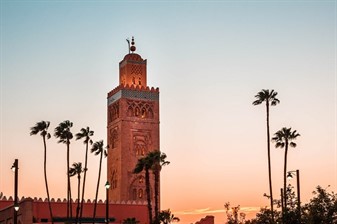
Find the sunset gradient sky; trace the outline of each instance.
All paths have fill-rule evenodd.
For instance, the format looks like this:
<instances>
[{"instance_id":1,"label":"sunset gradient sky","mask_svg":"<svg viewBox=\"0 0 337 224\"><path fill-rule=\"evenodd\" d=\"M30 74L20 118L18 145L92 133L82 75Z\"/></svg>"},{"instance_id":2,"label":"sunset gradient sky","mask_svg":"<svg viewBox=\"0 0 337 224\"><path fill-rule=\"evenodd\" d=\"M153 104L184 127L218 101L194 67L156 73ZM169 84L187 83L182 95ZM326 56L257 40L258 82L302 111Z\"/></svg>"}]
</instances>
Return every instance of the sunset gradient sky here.
<instances>
[{"instance_id":1,"label":"sunset gradient sky","mask_svg":"<svg viewBox=\"0 0 337 224\"><path fill-rule=\"evenodd\" d=\"M336 52L337 2L333 0L307 1L268 0L246 1L111 1L106 0L90 1L29 1L1 0L1 60L0 161L0 192L7 196L13 195L13 175L10 168L15 158L19 159L19 196L46 197L43 176L43 150L42 139L38 136L29 137L29 128L42 119L51 122L50 132L61 122L68 119L74 123L73 132L77 133L83 127L88 126L95 131L94 140L106 140L106 94L118 85L118 64L128 52L126 39L135 36L137 51L148 63L148 85L160 88L160 121L161 151L166 153L171 164L162 170L161 189L161 209L170 208L183 224L194 222L207 215L216 215L216 223L224 223L224 203L229 201L233 205L240 205L244 212L253 213L270 203L262 194L269 193L267 165L265 106L252 106L255 94L263 88L276 90L281 103L271 109L271 135L284 126L294 128L302 135L297 141L298 147L289 149L288 160L289 170L300 169L302 201L306 204L317 184L337 192L337 156L336 129L337 99ZM53 137L48 142L48 172L51 197L66 198L66 148ZM284 149L275 149L273 143L271 150L274 198L278 199L282 182ZM94 199L99 158L91 154L89 160L88 182L86 192L87 198ZM71 162L84 162L84 150L83 142L73 141L71 145ZM104 189L106 165L104 162L100 198L104 199ZM297 185L292 179L290 184Z\"/></svg>"}]
</instances>

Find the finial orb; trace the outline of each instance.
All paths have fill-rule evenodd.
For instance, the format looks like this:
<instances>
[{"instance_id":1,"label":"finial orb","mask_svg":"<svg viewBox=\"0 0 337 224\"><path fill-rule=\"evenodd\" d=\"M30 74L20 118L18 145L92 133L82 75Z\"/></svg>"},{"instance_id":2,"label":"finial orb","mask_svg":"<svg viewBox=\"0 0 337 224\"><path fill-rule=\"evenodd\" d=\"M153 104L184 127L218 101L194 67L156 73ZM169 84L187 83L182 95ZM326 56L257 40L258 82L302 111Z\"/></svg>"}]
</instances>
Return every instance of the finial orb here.
<instances>
[{"instance_id":1,"label":"finial orb","mask_svg":"<svg viewBox=\"0 0 337 224\"><path fill-rule=\"evenodd\" d=\"M130 49L132 52L133 53L136 49L135 45L134 47L135 44L134 37L132 37L132 42L131 43L132 47L131 45Z\"/></svg>"}]
</instances>

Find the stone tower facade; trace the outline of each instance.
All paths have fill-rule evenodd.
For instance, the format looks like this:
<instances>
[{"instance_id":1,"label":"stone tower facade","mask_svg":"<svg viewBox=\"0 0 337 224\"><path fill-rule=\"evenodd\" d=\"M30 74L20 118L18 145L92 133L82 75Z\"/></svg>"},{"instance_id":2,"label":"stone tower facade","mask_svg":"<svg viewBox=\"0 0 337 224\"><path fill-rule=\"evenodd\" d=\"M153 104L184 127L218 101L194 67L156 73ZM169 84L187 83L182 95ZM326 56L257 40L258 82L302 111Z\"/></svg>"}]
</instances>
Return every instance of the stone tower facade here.
<instances>
[{"instance_id":1,"label":"stone tower facade","mask_svg":"<svg viewBox=\"0 0 337 224\"><path fill-rule=\"evenodd\" d=\"M146 67L147 63L141 56L135 53L134 39L132 38L130 49L131 53L127 54L119 64L119 86L108 93L107 119L108 153L107 177L110 184L109 197L109 201L127 201L131 200L146 201L145 177L143 173L134 175L133 171L139 159L143 157L150 151L159 150L159 89L151 88L147 86L147 71ZM151 179L151 191L153 192L154 186L153 179Z\"/></svg>"}]
</instances>

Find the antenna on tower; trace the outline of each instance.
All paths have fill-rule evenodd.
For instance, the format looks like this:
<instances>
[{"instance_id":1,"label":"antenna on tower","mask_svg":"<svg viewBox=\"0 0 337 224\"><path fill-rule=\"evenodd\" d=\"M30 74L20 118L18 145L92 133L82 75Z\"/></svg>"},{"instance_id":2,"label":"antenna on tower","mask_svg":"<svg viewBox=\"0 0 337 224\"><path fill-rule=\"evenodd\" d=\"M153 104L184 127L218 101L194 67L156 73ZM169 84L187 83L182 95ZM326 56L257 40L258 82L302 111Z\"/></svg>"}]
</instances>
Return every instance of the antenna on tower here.
<instances>
[{"instance_id":1,"label":"antenna on tower","mask_svg":"<svg viewBox=\"0 0 337 224\"><path fill-rule=\"evenodd\" d=\"M130 55L130 41L128 37L126 40L128 43L128 47L129 53Z\"/></svg>"}]
</instances>

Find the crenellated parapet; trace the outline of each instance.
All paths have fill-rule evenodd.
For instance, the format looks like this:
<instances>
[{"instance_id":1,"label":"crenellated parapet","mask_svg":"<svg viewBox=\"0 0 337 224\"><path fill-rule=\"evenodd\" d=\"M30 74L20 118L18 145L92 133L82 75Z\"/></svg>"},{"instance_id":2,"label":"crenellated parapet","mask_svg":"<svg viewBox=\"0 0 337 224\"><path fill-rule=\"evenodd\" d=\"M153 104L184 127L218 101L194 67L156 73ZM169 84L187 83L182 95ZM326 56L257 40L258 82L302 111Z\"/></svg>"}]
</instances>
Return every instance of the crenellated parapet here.
<instances>
[{"instance_id":1,"label":"crenellated parapet","mask_svg":"<svg viewBox=\"0 0 337 224\"><path fill-rule=\"evenodd\" d=\"M116 93L122 89L136 91L143 91L155 93L159 93L159 89L157 86L156 88L147 86L133 85L126 84L126 85L121 84L115 88L108 93L108 98L112 96Z\"/></svg>"},{"instance_id":2,"label":"crenellated parapet","mask_svg":"<svg viewBox=\"0 0 337 224\"><path fill-rule=\"evenodd\" d=\"M131 85L132 86L126 85L120 85L108 93L108 95L107 102L108 106L114 103L120 99L123 98L131 99L135 100L139 100L154 101L158 102L159 100L159 88L153 88L137 86Z\"/></svg>"},{"instance_id":3,"label":"crenellated parapet","mask_svg":"<svg viewBox=\"0 0 337 224\"><path fill-rule=\"evenodd\" d=\"M51 223L51 217L49 211L49 204L47 198L35 197L23 197L19 200L18 223L28 224L35 220L34 223ZM129 217L134 217L142 223L148 223L147 212L147 204L142 201L133 201L109 201L110 210L109 211L109 217L114 219L116 223L122 223L122 221ZM94 206L97 211L96 215L97 221L106 219L106 201L99 199L96 206L94 205L95 201L90 198L83 203L83 215L84 219L91 219ZM53 213L53 217L60 222L67 219L67 200L63 198L51 198L51 205ZM12 197L0 197L0 223L9 223L5 220L13 219L14 202ZM72 203L71 207L74 215L76 212L77 203Z\"/></svg>"},{"instance_id":4,"label":"crenellated parapet","mask_svg":"<svg viewBox=\"0 0 337 224\"><path fill-rule=\"evenodd\" d=\"M109 201L109 204L124 205L147 205L147 202L145 201L141 201L130 200L126 201ZM31 200L34 202L40 202L44 203L49 201L48 200L47 198L42 199L44 198L33 197L35 198L28 197L24 197L24 195L20 200L19 198L19 202L21 202L25 200ZM59 198L52 198L49 200L53 203L67 203L67 201L64 197L63 199ZM5 195L4 197L0 199L0 203L1 201L8 202L12 202L14 201L12 196L9 196L8 199ZM94 204L96 200L92 200L88 199L83 201L86 204ZM100 198L97 202L97 204L105 204L106 202L106 200L102 200ZM72 198L71 202L76 203L77 203L78 199L74 200Z\"/></svg>"}]
</instances>

